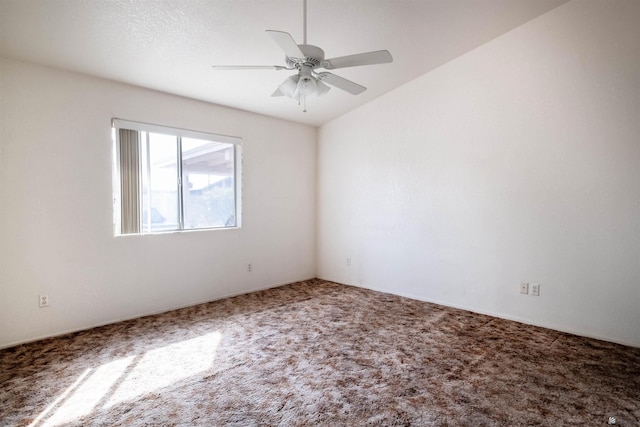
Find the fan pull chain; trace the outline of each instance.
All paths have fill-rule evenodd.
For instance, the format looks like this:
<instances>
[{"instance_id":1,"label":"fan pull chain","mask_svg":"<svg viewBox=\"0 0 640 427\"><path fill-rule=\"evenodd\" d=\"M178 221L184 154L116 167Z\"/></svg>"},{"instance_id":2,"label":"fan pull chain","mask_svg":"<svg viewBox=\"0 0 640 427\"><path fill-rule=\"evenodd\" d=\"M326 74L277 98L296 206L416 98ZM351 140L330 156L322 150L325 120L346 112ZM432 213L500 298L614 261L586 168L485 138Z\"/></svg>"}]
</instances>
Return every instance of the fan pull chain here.
<instances>
[{"instance_id":1,"label":"fan pull chain","mask_svg":"<svg viewBox=\"0 0 640 427\"><path fill-rule=\"evenodd\" d=\"M303 113L305 113L307 112L306 107L306 96L304 95L300 95L299 100L299 104L298 102L299 107L301 105L303 109Z\"/></svg>"},{"instance_id":2,"label":"fan pull chain","mask_svg":"<svg viewBox=\"0 0 640 427\"><path fill-rule=\"evenodd\" d=\"M301 94L300 94L298 98L298 106L300 106L303 108L303 112L305 113L307 112L306 107L306 96Z\"/></svg>"}]
</instances>

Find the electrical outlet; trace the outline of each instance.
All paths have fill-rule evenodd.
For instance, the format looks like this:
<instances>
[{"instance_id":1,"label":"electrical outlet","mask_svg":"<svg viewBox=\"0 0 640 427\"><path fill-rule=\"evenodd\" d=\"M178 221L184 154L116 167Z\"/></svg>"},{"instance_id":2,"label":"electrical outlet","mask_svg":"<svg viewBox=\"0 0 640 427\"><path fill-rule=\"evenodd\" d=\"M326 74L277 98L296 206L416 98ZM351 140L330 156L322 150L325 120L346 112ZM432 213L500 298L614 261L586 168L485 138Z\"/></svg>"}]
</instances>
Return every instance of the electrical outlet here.
<instances>
[{"instance_id":1,"label":"electrical outlet","mask_svg":"<svg viewBox=\"0 0 640 427\"><path fill-rule=\"evenodd\" d=\"M529 283L525 282L521 282L520 287L520 293L523 294L528 294L529 292Z\"/></svg>"},{"instance_id":2,"label":"electrical outlet","mask_svg":"<svg viewBox=\"0 0 640 427\"><path fill-rule=\"evenodd\" d=\"M39 297L39 306L42 307L48 307L49 305L49 298L47 294L40 294Z\"/></svg>"},{"instance_id":3,"label":"electrical outlet","mask_svg":"<svg viewBox=\"0 0 640 427\"><path fill-rule=\"evenodd\" d=\"M346 258L346 265L349 266L351 265L351 258L352 257L348 256Z\"/></svg>"},{"instance_id":4,"label":"electrical outlet","mask_svg":"<svg viewBox=\"0 0 640 427\"><path fill-rule=\"evenodd\" d=\"M531 289L531 295L535 296L539 296L540 289L540 285L536 283L533 283Z\"/></svg>"},{"instance_id":5,"label":"electrical outlet","mask_svg":"<svg viewBox=\"0 0 640 427\"><path fill-rule=\"evenodd\" d=\"M248 264L247 265L247 272L252 272L252 264L250 263Z\"/></svg>"}]
</instances>

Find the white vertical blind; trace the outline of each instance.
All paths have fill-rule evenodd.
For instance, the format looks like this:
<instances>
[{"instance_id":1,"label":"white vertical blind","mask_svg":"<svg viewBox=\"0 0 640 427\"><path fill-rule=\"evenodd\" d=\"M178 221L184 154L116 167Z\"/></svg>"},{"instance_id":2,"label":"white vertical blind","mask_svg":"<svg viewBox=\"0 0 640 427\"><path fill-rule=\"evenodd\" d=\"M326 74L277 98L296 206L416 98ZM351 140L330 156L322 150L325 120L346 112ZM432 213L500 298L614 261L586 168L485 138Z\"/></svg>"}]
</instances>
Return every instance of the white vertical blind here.
<instances>
[{"instance_id":1,"label":"white vertical blind","mask_svg":"<svg viewBox=\"0 0 640 427\"><path fill-rule=\"evenodd\" d=\"M139 233L141 229L141 179L140 141L139 134L136 130L123 129L119 129L120 190L121 192L121 234Z\"/></svg>"}]
</instances>

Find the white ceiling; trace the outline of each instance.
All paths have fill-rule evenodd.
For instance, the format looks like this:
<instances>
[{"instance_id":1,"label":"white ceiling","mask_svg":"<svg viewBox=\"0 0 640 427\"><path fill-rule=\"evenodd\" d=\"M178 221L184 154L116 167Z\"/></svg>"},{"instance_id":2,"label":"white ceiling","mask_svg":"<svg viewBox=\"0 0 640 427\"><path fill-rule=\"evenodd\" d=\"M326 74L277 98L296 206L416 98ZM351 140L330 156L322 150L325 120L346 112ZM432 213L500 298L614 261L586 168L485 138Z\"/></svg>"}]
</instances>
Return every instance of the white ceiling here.
<instances>
[{"instance_id":1,"label":"white ceiling","mask_svg":"<svg viewBox=\"0 0 640 427\"><path fill-rule=\"evenodd\" d=\"M562 4L568 0L308 0L308 43L324 48L327 58L383 49L389 50L395 59L393 63L343 69L331 71L367 87L363 94L355 96L334 88L324 97L308 100L306 113L290 98L269 96L292 71L255 70L245 71L213 71L210 65L243 64L284 65L284 54L266 33L266 29L289 32L299 44L303 39L302 0L0 0L0 55L79 72L223 105L317 126L327 122L417 77Z\"/></svg>"}]
</instances>

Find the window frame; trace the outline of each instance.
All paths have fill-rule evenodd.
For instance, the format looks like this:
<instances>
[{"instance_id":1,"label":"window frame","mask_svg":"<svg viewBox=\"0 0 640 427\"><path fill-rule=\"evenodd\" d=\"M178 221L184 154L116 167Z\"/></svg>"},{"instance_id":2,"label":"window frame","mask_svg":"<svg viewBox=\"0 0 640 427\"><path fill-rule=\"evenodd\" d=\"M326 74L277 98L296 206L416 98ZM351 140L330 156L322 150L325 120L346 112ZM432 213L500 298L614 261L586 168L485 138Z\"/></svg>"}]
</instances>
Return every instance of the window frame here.
<instances>
[{"instance_id":1,"label":"window frame","mask_svg":"<svg viewBox=\"0 0 640 427\"><path fill-rule=\"evenodd\" d=\"M113 230L115 236L132 236L200 231L237 229L242 228L242 152L243 140L239 137L204 132L114 118L111 120L113 147L112 175L113 185ZM146 231L141 227L140 232L123 233L121 227L121 220L122 216L120 183L121 179L120 170L120 129L126 129L147 134L147 142L149 133L163 134L176 137L179 151L181 147L181 138L189 138L233 145L234 212L236 225L219 227L184 228L184 204L182 168L182 153L176 153L176 161L179 172L177 176L179 213L180 218L177 229ZM144 195L140 192L139 205L143 205L142 199ZM148 155L140 161L148 163ZM141 144L146 143L140 139Z\"/></svg>"}]
</instances>

